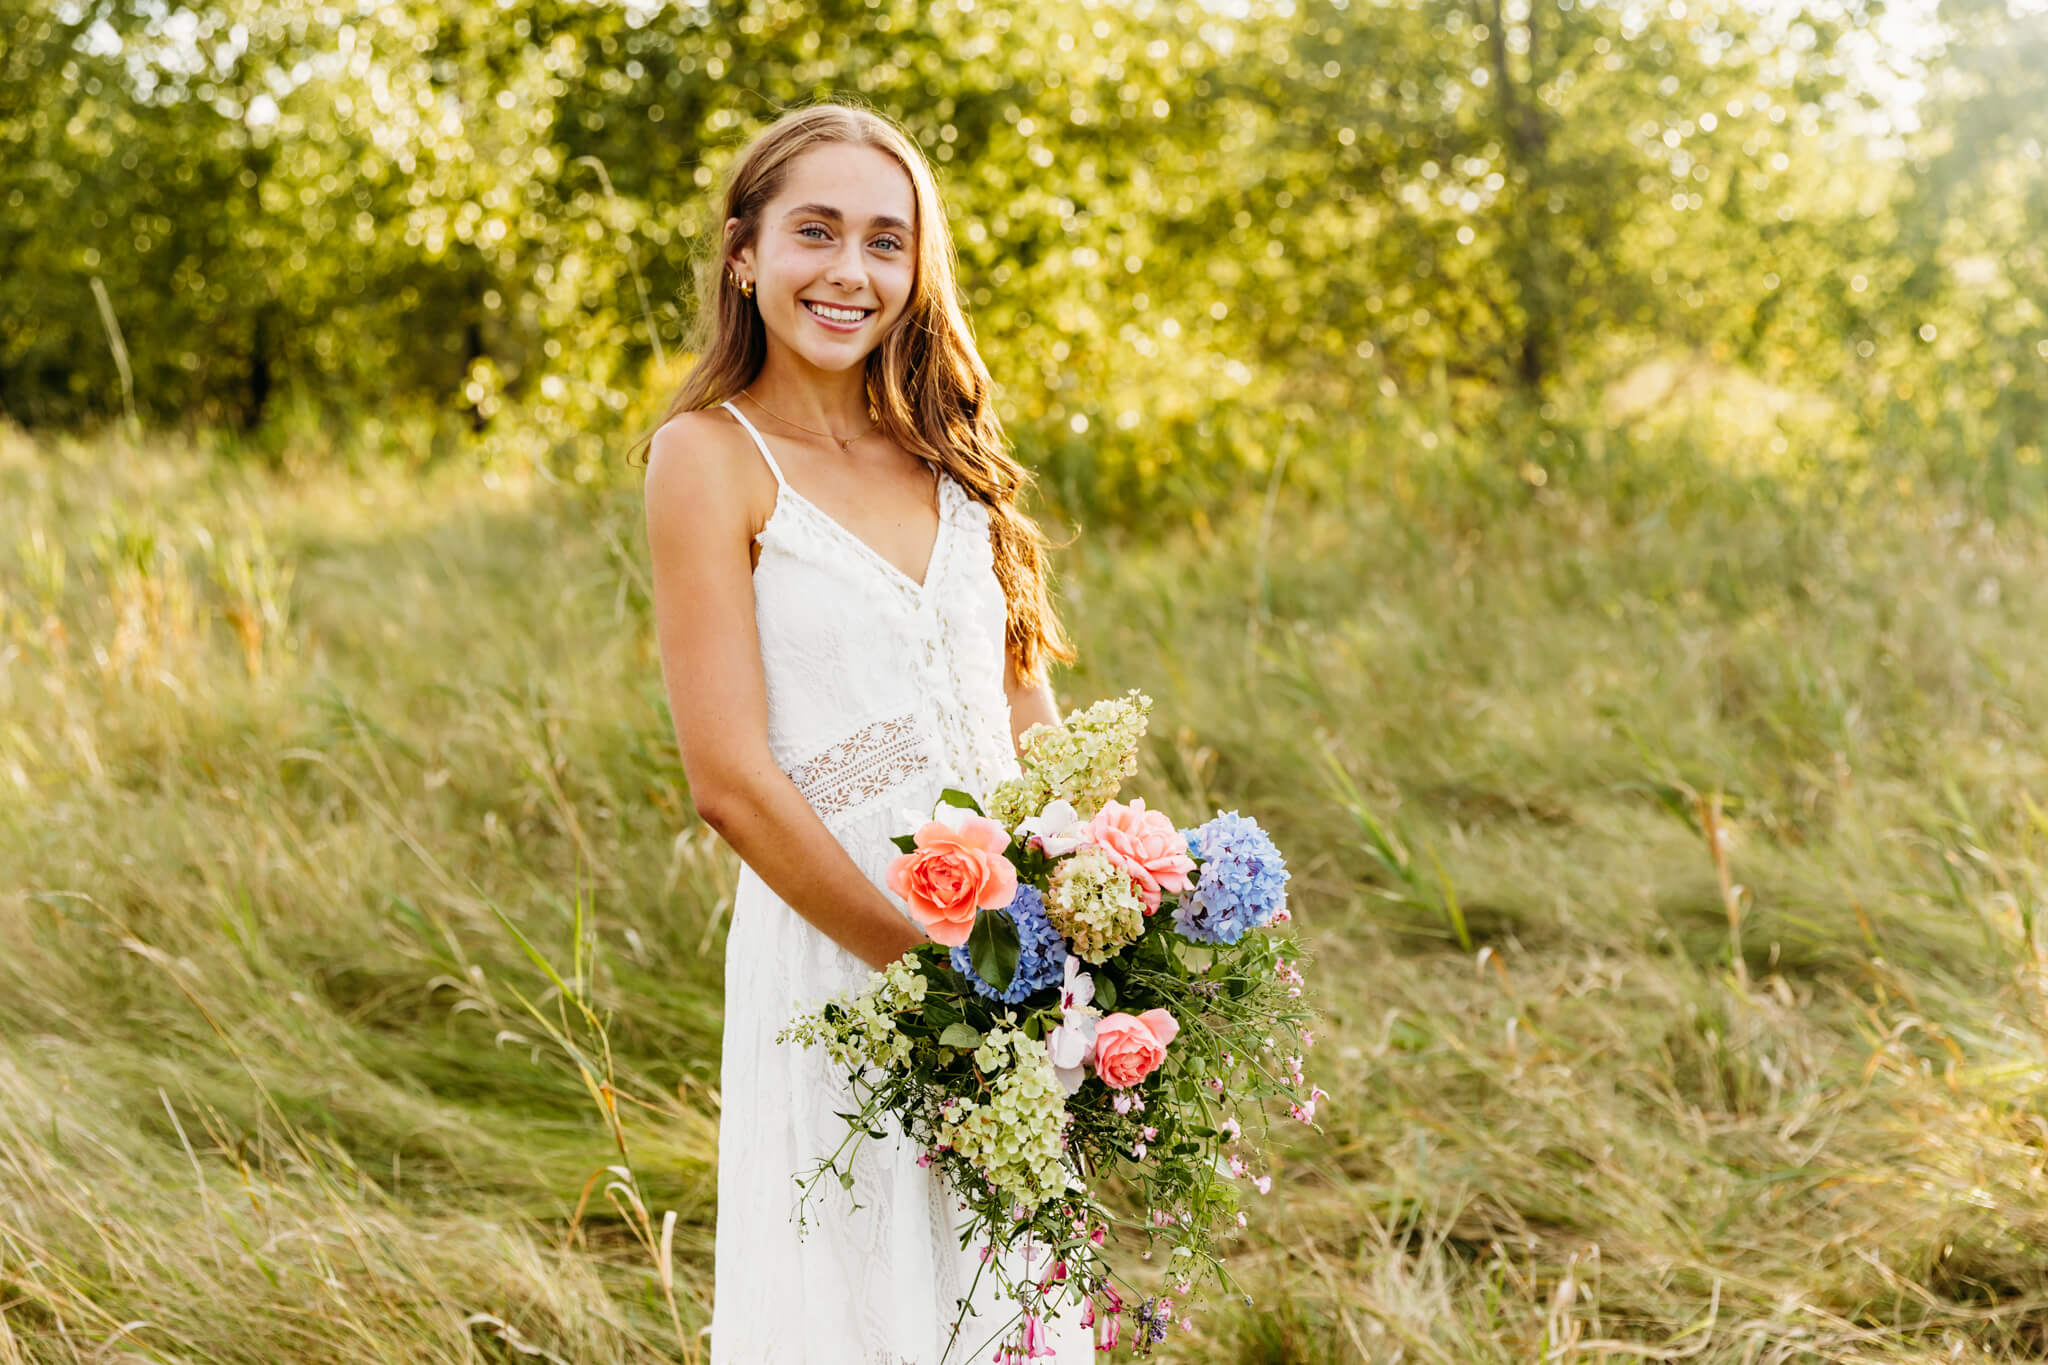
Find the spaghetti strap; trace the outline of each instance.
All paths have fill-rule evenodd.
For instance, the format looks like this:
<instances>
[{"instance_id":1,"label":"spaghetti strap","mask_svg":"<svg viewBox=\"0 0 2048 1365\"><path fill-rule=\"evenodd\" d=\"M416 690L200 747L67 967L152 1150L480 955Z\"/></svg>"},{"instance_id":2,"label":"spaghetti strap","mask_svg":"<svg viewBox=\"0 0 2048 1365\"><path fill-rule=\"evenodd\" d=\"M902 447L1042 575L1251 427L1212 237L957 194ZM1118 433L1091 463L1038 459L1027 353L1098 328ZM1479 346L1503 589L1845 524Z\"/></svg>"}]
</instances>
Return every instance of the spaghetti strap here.
<instances>
[{"instance_id":1,"label":"spaghetti strap","mask_svg":"<svg viewBox=\"0 0 2048 1365\"><path fill-rule=\"evenodd\" d=\"M749 432L780 487L786 487L786 481L777 463L770 452L766 443L759 432L731 401L727 400L719 405L731 411Z\"/></svg>"}]
</instances>

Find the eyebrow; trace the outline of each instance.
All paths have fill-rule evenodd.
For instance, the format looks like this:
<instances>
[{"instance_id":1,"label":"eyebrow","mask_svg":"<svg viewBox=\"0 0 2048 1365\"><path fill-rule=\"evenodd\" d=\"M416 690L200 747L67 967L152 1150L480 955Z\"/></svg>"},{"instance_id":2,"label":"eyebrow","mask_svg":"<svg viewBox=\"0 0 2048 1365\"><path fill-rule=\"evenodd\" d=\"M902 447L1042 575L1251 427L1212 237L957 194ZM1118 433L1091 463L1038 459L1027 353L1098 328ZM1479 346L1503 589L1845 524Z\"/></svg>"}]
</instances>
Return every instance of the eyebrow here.
<instances>
[{"instance_id":1,"label":"eyebrow","mask_svg":"<svg viewBox=\"0 0 2048 1365\"><path fill-rule=\"evenodd\" d=\"M835 222L844 222L844 216L834 207L818 203L807 203L791 209L785 216L785 220L802 215L823 216ZM911 225L900 218L890 215L876 215L870 219L871 226L891 228L907 233L911 231Z\"/></svg>"}]
</instances>

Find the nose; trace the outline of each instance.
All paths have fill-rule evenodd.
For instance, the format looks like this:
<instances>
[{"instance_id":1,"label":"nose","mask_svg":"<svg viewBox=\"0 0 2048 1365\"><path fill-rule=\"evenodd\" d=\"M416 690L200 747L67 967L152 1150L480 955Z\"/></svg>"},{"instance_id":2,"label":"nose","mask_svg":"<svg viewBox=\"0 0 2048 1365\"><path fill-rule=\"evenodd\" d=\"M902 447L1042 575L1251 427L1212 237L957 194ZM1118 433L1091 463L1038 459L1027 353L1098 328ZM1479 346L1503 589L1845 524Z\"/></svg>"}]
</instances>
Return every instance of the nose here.
<instances>
[{"instance_id":1,"label":"nose","mask_svg":"<svg viewBox=\"0 0 2048 1365\"><path fill-rule=\"evenodd\" d=\"M849 238L841 248L832 255L826 271L826 278L836 287L851 291L859 290L865 282L865 270L861 244L856 240Z\"/></svg>"}]
</instances>

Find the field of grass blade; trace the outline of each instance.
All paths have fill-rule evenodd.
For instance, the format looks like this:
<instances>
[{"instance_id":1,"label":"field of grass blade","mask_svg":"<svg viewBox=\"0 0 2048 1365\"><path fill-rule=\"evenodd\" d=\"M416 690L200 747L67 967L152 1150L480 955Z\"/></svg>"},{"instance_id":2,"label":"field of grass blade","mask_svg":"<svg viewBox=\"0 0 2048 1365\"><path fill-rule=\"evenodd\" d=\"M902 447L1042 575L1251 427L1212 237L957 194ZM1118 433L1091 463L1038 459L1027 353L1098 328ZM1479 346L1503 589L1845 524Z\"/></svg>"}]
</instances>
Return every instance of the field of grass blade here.
<instances>
[{"instance_id":1,"label":"field of grass blade","mask_svg":"<svg viewBox=\"0 0 2048 1365\"><path fill-rule=\"evenodd\" d=\"M1173 1362L1929 1362L2033 1359L2048 1352L2048 662L2048 543L2039 514L1994 525L1926 487L1813 498L1674 456L1530 486L1422 465L1420 451L1314 499L1290 493L1137 541L1084 530L1056 561L1082 664L1055 680L1067 706L1141 686L1157 701L1140 786L1191 819L1228 807L1258 815L1290 855L1294 912L1328 1022L1307 1069L1330 1093L1313 1130L1281 1120L1278 1176L1230 1258L1254 1302L1211 1301L1159 1354ZM709 1304L722 946L736 864L693 814L664 704L649 615L637 483L607 489L374 463L262 473L175 441L37 442L0 428L0 1263L0 1362L702 1361Z\"/></svg>"}]
</instances>

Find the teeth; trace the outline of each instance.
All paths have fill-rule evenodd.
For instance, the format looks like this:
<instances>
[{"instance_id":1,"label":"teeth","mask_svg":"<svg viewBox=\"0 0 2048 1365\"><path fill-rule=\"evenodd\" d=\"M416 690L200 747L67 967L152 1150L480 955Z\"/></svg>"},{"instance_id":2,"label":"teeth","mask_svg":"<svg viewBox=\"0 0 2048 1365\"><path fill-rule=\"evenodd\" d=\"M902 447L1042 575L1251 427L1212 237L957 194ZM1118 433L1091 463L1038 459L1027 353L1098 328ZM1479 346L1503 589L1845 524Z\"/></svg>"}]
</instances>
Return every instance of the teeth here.
<instances>
[{"instance_id":1,"label":"teeth","mask_svg":"<svg viewBox=\"0 0 2048 1365\"><path fill-rule=\"evenodd\" d=\"M806 306L814 312L831 320L850 322L860 321L866 314L866 310L839 308L806 300Z\"/></svg>"}]
</instances>

